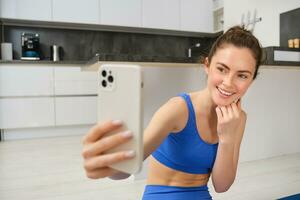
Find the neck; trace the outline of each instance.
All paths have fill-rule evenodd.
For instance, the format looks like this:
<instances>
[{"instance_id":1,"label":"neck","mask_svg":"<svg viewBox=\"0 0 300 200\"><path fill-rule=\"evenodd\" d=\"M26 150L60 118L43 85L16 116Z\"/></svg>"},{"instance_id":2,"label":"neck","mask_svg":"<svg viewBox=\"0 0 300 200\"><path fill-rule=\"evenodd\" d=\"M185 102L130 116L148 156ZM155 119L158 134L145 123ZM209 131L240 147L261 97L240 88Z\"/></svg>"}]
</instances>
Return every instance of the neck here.
<instances>
[{"instance_id":1,"label":"neck","mask_svg":"<svg viewBox=\"0 0 300 200\"><path fill-rule=\"evenodd\" d=\"M211 95L208 89L209 88L206 88L200 92L198 96L199 101L200 99L201 105L200 103L203 113L208 117L216 117L216 113L215 109L217 106L212 100Z\"/></svg>"}]
</instances>

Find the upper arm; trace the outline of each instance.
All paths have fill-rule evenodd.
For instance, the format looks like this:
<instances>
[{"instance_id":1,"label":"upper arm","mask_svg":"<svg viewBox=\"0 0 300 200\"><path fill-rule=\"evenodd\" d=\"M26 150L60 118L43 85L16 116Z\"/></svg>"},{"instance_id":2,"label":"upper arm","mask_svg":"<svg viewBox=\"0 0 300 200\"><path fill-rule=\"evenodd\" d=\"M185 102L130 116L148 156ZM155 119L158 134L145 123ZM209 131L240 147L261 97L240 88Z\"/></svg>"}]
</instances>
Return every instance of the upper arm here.
<instances>
[{"instance_id":1,"label":"upper arm","mask_svg":"<svg viewBox=\"0 0 300 200\"><path fill-rule=\"evenodd\" d=\"M178 123L180 123L181 118L181 113L183 109L182 102L183 100L179 97L175 97L169 100L169 101L159 108L153 116L150 122L144 132L144 159L146 159L162 142L169 133L172 132L177 129Z\"/></svg>"}]
</instances>

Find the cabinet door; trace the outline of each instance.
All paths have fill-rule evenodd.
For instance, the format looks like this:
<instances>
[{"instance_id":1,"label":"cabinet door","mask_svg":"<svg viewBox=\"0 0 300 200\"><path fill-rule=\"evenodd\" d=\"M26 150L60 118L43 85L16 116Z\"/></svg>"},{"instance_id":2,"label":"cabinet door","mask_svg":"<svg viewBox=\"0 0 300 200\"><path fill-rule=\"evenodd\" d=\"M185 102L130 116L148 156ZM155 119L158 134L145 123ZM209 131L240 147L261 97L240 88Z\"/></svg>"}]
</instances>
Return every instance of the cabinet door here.
<instances>
[{"instance_id":1,"label":"cabinet door","mask_svg":"<svg viewBox=\"0 0 300 200\"><path fill-rule=\"evenodd\" d=\"M0 129L7 129L24 128L35 127L54 126L54 99L49 97L50 98L8 98L0 99Z\"/></svg>"},{"instance_id":2,"label":"cabinet door","mask_svg":"<svg viewBox=\"0 0 300 200\"><path fill-rule=\"evenodd\" d=\"M80 95L93 94L97 94L97 72L93 71L81 71L81 67L58 67L54 69L55 91L55 95Z\"/></svg>"},{"instance_id":3,"label":"cabinet door","mask_svg":"<svg viewBox=\"0 0 300 200\"><path fill-rule=\"evenodd\" d=\"M53 95L54 91L53 78L53 67L49 67L41 66L37 67L23 66L17 66L7 65L0 67L0 97L25 96L46 96Z\"/></svg>"},{"instance_id":4,"label":"cabinet door","mask_svg":"<svg viewBox=\"0 0 300 200\"><path fill-rule=\"evenodd\" d=\"M143 0L142 19L143 27L152 28L169 29L180 30L180 0Z\"/></svg>"},{"instance_id":5,"label":"cabinet door","mask_svg":"<svg viewBox=\"0 0 300 200\"><path fill-rule=\"evenodd\" d=\"M136 27L141 27L142 16L141 12L142 12L141 0L125 0L127 1L121 0L100 0L100 22L101 24L112 25L127 26Z\"/></svg>"},{"instance_id":6,"label":"cabinet door","mask_svg":"<svg viewBox=\"0 0 300 200\"><path fill-rule=\"evenodd\" d=\"M181 18L180 22L181 26L181 30L186 31L207 32L213 32L213 21L212 10L213 2L210 0L181 0Z\"/></svg>"},{"instance_id":7,"label":"cabinet door","mask_svg":"<svg viewBox=\"0 0 300 200\"><path fill-rule=\"evenodd\" d=\"M0 17L3 18L16 18L16 4L17 0L0 0Z\"/></svg>"},{"instance_id":8,"label":"cabinet door","mask_svg":"<svg viewBox=\"0 0 300 200\"><path fill-rule=\"evenodd\" d=\"M1 17L6 18L10 18L25 19L34 20L51 21L52 15L52 8L51 1L53 0L1 0L0 3L1 3L0 7L1 11Z\"/></svg>"},{"instance_id":9,"label":"cabinet door","mask_svg":"<svg viewBox=\"0 0 300 200\"><path fill-rule=\"evenodd\" d=\"M90 0L86 1L80 0L53 0L53 21L73 22L80 23L99 23L99 0Z\"/></svg>"},{"instance_id":10,"label":"cabinet door","mask_svg":"<svg viewBox=\"0 0 300 200\"><path fill-rule=\"evenodd\" d=\"M56 124L57 126L62 125L73 125L92 124L96 123L97 119L97 97L57 97L55 98L56 116Z\"/></svg>"}]
</instances>

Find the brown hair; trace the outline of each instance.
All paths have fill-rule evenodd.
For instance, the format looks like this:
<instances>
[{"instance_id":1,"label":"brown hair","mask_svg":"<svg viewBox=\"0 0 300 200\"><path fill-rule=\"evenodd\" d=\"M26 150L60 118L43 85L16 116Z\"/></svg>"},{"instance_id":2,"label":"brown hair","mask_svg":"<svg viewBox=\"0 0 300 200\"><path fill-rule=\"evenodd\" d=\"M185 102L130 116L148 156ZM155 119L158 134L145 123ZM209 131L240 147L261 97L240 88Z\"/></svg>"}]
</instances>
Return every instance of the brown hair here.
<instances>
[{"instance_id":1,"label":"brown hair","mask_svg":"<svg viewBox=\"0 0 300 200\"><path fill-rule=\"evenodd\" d=\"M260 44L257 38L249 31L242 27L238 26L234 26L226 31L225 33L218 37L218 38L213 45L208 56L208 60L210 64L211 61L213 56L214 56L218 49L223 47L227 44L231 44L237 47L243 48L247 48L251 51L253 56L256 61L255 72L253 78L254 79L256 78L260 64L261 64L262 56L262 49Z\"/></svg>"}]
</instances>

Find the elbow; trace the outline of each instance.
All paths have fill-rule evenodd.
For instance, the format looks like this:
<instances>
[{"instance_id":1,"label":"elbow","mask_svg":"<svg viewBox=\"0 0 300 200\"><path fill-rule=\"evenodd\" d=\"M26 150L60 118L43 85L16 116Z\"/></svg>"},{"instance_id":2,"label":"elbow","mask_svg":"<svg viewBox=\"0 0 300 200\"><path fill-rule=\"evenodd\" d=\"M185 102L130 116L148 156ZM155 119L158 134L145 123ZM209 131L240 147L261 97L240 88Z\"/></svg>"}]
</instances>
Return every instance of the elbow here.
<instances>
[{"instance_id":1,"label":"elbow","mask_svg":"<svg viewBox=\"0 0 300 200\"><path fill-rule=\"evenodd\" d=\"M215 192L218 193L223 193L229 190L230 187L215 187Z\"/></svg>"},{"instance_id":2,"label":"elbow","mask_svg":"<svg viewBox=\"0 0 300 200\"><path fill-rule=\"evenodd\" d=\"M219 184L214 184L214 188L216 193L223 193L229 190L231 186L233 183L233 181L231 181L231 182Z\"/></svg>"}]
</instances>

